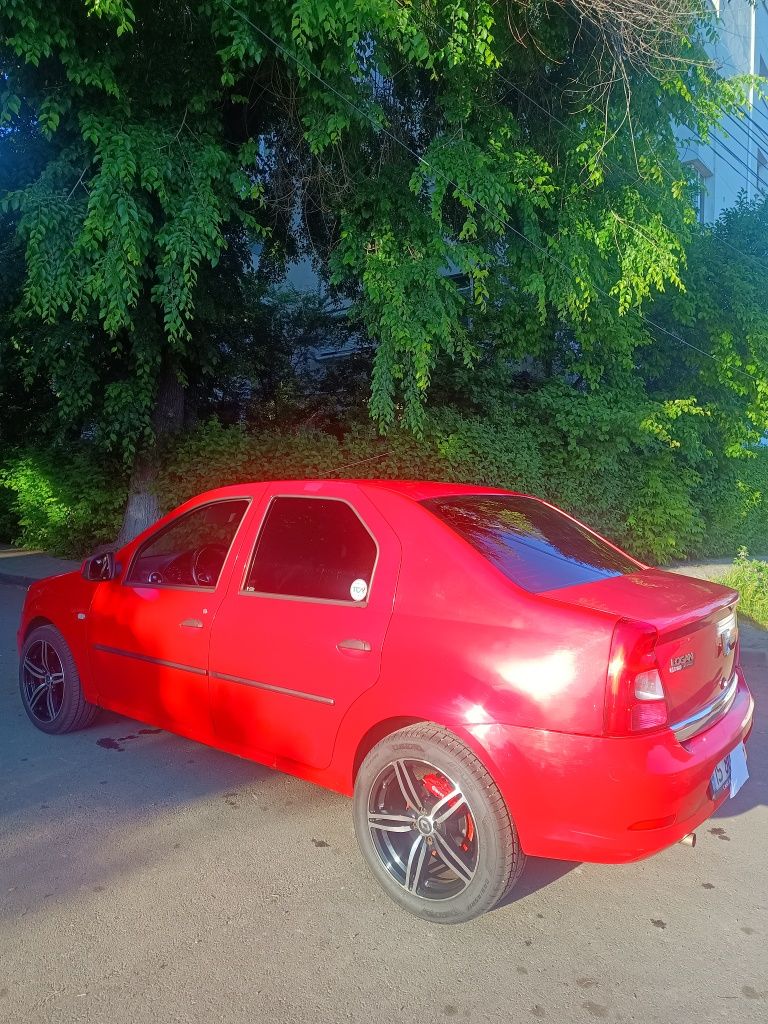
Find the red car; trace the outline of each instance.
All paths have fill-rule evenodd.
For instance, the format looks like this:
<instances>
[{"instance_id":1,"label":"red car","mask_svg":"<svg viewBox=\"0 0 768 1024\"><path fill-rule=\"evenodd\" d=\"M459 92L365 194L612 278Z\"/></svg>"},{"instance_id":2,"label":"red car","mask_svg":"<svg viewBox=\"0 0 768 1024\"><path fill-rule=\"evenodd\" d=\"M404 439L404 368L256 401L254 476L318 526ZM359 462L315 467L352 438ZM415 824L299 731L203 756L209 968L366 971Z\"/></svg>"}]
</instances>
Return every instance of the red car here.
<instances>
[{"instance_id":1,"label":"red car","mask_svg":"<svg viewBox=\"0 0 768 1024\"><path fill-rule=\"evenodd\" d=\"M50 734L88 726L101 706L354 796L354 824L363 854L382 887L404 908L433 922L463 922L495 906L519 879L526 855L613 863L643 858L687 837L747 778L744 744L752 726L753 702L740 666L734 590L647 567L555 507L534 497L484 488L431 483L376 481L304 481L229 486L199 496L165 517L125 548L86 560L81 571L41 581L29 589L18 634L22 702L33 724Z\"/></svg>"}]
</instances>

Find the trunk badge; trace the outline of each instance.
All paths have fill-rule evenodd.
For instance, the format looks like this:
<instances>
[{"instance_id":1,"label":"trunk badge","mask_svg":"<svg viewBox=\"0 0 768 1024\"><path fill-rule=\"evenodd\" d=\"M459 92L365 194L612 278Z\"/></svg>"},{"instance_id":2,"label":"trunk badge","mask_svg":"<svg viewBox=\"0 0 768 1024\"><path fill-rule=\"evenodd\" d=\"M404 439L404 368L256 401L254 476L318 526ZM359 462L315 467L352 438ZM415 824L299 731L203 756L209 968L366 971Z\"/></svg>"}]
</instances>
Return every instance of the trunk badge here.
<instances>
[{"instance_id":1,"label":"trunk badge","mask_svg":"<svg viewBox=\"0 0 768 1024\"><path fill-rule=\"evenodd\" d=\"M670 673L677 672L690 667L694 664L695 658L693 651L671 659L669 669Z\"/></svg>"},{"instance_id":2,"label":"trunk badge","mask_svg":"<svg viewBox=\"0 0 768 1024\"><path fill-rule=\"evenodd\" d=\"M719 652L727 656L735 649L737 640L737 634L735 629L729 628L722 631L719 636Z\"/></svg>"}]
</instances>

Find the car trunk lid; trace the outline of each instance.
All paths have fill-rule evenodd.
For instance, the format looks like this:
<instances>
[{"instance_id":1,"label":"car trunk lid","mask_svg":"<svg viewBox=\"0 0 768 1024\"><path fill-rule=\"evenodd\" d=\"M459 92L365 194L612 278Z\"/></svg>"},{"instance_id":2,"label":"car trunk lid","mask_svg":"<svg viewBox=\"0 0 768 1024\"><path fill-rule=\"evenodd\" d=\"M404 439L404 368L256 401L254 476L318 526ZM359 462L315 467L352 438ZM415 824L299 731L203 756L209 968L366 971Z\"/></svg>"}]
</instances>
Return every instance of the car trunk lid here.
<instances>
[{"instance_id":1,"label":"car trunk lid","mask_svg":"<svg viewBox=\"0 0 768 1024\"><path fill-rule=\"evenodd\" d=\"M559 602L590 608L654 626L658 632L656 655L672 724L682 721L716 700L726 688L733 675L736 657L737 631L735 608L738 598L737 592L718 584L656 569L647 570L551 592L546 596Z\"/></svg>"}]
</instances>

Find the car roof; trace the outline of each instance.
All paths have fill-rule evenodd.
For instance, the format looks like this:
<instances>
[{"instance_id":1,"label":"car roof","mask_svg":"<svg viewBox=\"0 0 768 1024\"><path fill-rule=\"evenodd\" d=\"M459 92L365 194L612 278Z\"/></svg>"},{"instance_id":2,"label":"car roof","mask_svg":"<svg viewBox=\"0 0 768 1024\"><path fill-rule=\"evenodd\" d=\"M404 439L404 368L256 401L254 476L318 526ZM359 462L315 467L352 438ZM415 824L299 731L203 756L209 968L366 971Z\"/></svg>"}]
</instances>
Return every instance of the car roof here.
<instances>
[{"instance_id":1,"label":"car roof","mask_svg":"<svg viewBox=\"0 0 768 1024\"><path fill-rule=\"evenodd\" d=\"M519 493L491 487L435 481L411 480L337 478L311 479L278 479L262 481L254 481L220 487L197 495L194 502L201 498L241 496L262 487L279 485L297 494L309 492L316 494L331 493L338 487L354 485L364 491L377 491L386 490L417 502L431 498L446 496L456 496L470 494Z\"/></svg>"}]
</instances>

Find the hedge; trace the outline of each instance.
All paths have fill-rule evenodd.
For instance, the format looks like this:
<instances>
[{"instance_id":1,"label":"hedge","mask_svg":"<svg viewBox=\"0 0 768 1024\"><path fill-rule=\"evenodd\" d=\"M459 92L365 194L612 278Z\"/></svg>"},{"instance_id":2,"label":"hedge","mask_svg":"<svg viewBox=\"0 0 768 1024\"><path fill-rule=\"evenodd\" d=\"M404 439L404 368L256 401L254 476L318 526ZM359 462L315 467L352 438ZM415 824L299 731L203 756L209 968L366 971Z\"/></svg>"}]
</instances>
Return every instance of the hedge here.
<instances>
[{"instance_id":1,"label":"hedge","mask_svg":"<svg viewBox=\"0 0 768 1024\"><path fill-rule=\"evenodd\" d=\"M212 421L183 436L161 456L157 484L158 499L163 512L203 490L238 481L330 476L440 479L453 482L474 482L534 493L558 503L643 559L658 563L688 556L732 556L743 545L758 556L768 551L768 451L762 450L712 466L693 464L683 451L637 433L632 424L603 415L599 428L575 410L573 415L543 428L524 416L496 420L468 417L447 410L433 414L423 440L401 432L382 438L369 427L354 428L340 438L329 433L307 430L253 432ZM75 451L25 451L8 455L0 472L0 534L24 546L76 557L116 537L128 489L124 472L99 461L86 445Z\"/></svg>"}]
</instances>

